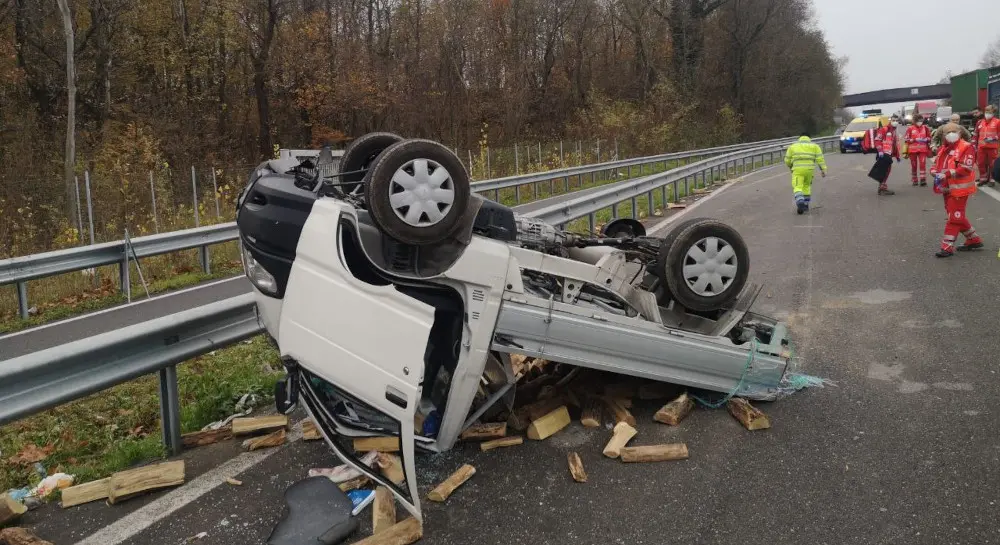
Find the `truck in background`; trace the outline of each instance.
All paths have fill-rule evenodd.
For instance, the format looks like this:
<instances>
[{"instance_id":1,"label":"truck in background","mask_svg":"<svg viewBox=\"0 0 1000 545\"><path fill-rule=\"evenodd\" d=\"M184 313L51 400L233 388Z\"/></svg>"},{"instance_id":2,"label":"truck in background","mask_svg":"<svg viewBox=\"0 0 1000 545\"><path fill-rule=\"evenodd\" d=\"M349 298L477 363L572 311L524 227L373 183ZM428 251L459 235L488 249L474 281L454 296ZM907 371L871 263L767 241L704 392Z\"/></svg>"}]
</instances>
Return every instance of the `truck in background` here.
<instances>
[{"instance_id":1,"label":"truck in background","mask_svg":"<svg viewBox=\"0 0 1000 545\"><path fill-rule=\"evenodd\" d=\"M976 108L983 109L987 103L990 71L995 69L979 69L951 77L951 107L953 111L963 115L970 113Z\"/></svg>"}]
</instances>

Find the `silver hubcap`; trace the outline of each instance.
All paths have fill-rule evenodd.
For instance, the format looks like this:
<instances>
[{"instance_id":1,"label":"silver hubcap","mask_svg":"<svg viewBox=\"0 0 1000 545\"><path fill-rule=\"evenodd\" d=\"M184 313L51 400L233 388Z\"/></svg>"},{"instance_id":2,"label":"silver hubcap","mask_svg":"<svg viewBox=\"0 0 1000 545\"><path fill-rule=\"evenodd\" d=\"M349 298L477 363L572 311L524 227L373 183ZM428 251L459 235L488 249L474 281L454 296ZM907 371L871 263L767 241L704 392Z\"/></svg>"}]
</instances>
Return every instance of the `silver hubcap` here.
<instances>
[{"instance_id":1,"label":"silver hubcap","mask_svg":"<svg viewBox=\"0 0 1000 545\"><path fill-rule=\"evenodd\" d=\"M738 270L738 261L734 250L731 245L721 238L713 237L706 237L691 246L685 256L683 271L684 278L689 288L699 296L711 297L722 293L730 287L734 281Z\"/></svg>"},{"instance_id":2,"label":"silver hubcap","mask_svg":"<svg viewBox=\"0 0 1000 545\"><path fill-rule=\"evenodd\" d=\"M390 187L389 203L397 217L409 225L416 227L429 227L435 225L445 218L451 209L455 198L454 183L449 172L437 162L427 159L414 159L397 170L393 175Z\"/></svg>"}]
</instances>

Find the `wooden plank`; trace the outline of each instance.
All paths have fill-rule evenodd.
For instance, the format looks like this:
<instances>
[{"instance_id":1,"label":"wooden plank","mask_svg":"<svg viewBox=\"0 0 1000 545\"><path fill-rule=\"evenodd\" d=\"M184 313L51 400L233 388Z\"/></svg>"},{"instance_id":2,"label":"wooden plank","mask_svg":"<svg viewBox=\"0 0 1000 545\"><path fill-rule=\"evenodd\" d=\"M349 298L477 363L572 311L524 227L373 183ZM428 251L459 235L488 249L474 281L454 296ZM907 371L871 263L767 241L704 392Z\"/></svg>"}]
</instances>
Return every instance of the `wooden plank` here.
<instances>
[{"instance_id":1,"label":"wooden plank","mask_svg":"<svg viewBox=\"0 0 1000 545\"><path fill-rule=\"evenodd\" d=\"M179 485L185 481L185 464L183 460L179 460L147 466L115 473L110 478L108 499L109 503L114 504L124 498L138 493L156 489Z\"/></svg>"},{"instance_id":2,"label":"wooden plank","mask_svg":"<svg viewBox=\"0 0 1000 545\"><path fill-rule=\"evenodd\" d=\"M653 419L658 422L674 426L678 425L681 421L689 415L695 406L694 400L685 392L656 412Z\"/></svg>"},{"instance_id":3,"label":"wooden plank","mask_svg":"<svg viewBox=\"0 0 1000 545\"><path fill-rule=\"evenodd\" d=\"M266 435L245 440L241 445L251 451L263 448L268 448L280 446L286 442L286 429L277 429L279 430Z\"/></svg>"},{"instance_id":4,"label":"wooden plank","mask_svg":"<svg viewBox=\"0 0 1000 545\"><path fill-rule=\"evenodd\" d=\"M354 440L353 445L355 452L362 452L374 451L381 452L400 452L400 439L397 437L383 436L385 437L375 437L359 438Z\"/></svg>"},{"instance_id":5,"label":"wooden plank","mask_svg":"<svg viewBox=\"0 0 1000 545\"><path fill-rule=\"evenodd\" d=\"M603 451L604 455L611 458L618 458L626 444L637 434L637 430L626 422L620 422L614 427L612 439L607 444Z\"/></svg>"},{"instance_id":6,"label":"wooden plank","mask_svg":"<svg viewBox=\"0 0 1000 545\"><path fill-rule=\"evenodd\" d=\"M110 491L110 477L66 488L62 491L61 498L61 507L66 508L107 498Z\"/></svg>"},{"instance_id":7,"label":"wooden plank","mask_svg":"<svg viewBox=\"0 0 1000 545\"><path fill-rule=\"evenodd\" d=\"M688 450L685 444L680 443L676 444L666 444L646 446L626 447L621 450L621 458L623 462L651 462L679 460L688 458Z\"/></svg>"},{"instance_id":8,"label":"wooden plank","mask_svg":"<svg viewBox=\"0 0 1000 545\"><path fill-rule=\"evenodd\" d=\"M346 492L364 487L371 481L367 476L362 475L362 476L351 479L338 484L338 486L342 491Z\"/></svg>"},{"instance_id":9,"label":"wooden plank","mask_svg":"<svg viewBox=\"0 0 1000 545\"><path fill-rule=\"evenodd\" d=\"M601 403L597 398L589 397L583 402L583 406L581 412L581 423L584 427L595 428L601 426L602 416Z\"/></svg>"},{"instance_id":10,"label":"wooden plank","mask_svg":"<svg viewBox=\"0 0 1000 545\"><path fill-rule=\"evenodd\" d=\"M37 537L32 531L25 528L14 527L8 528L0 529L0 544L9 545L53 545L52 543Z\"/></svg>"},{"instance_id":11,"label":"wooden plank","mask_svg":"<svg viewBox=\"0 0 1000 545\"><path fill-rule=\"evenodd\" d=\"M667 383L656 381L652 381L644 384L638 389L638 398L641 400L656 400L668 398L671 394L675 392L677 388L673 385Z\"/></svg>"},{"instance_id":12,"label":"wooden plank","mask_svg":"<svg viewBox=\"0 0 1000 545\"><path fill-rule=\"evenodd\" d=\"M242 435L265 431L271 432L288 426L288 418L284 415L272 415L272 416L236 418L232 421L232 435Z\"/></svg>"},{"instance_id":13,"label":"wooden plank","mask_svg":"<svg viewBox=\"0 0 1000 545\"><path fill-rule=\"evenodd\" d=\"M396 510L395 499L391 491L387 488L383 486L376 487L373 511L373 534L378 534L388 530L396 524Z\"/></svg>"},{"instance_id":14,"label":"wooden plank","mask_svg":"<svg viewBox=\"0 0 1000 545\"><path fill-rule=\"evenodd\" d=\"M441 502L445 501L457 488L463 484L477 472L474 467L468 464L465 464L428 494L429 501Z\"/></svg>"},{"instance_id":15,"label":"wooden plank","mask_svg":"<svg viewBox=\"0 0 1000 545\"><path fill-rule=\"evenodd\" d=\"M507 424L505 421L500 423L490 423L471 426L460 435L460 439L465 440L476 440L501 438L506 436Z\"/></svg>"},{"instance_id":16,"label":"wooden plank","mask_svg":"<svg viewBox=\"0 0 1000 545\"><path fill-rule=\"evenodd\" d=\"M587 482L587 476L582 464L582 461L577 452L572 452L568 454L568 460L569 468L572 478L577 482L583 483Z\"/></svg>"},{"instance_id":17,"label":"wooden plank","mask_svg":"<svg viewBox=\"0 0 1000 545\"><path fill-rule=\"evenodd\" d=\"M8 494L0 495L0 526L10 523L17 519L27 511L27 508L21 503L15 500Z\"/></svg>"},{"instance_id":18,"label":"wooden plank","mask_svg":"<svg viewBox=\"0 0 1000 545\"><path fill-rule=\"evenodd\" d=\"M731 398L727 403L727 408L731 415L743 424L746 429L752 431L770 428L769 419L765 414L753 406L746 400L742 398Z\"/></svg>"},{"instance_id":19,"label":"wooden plank","mask_svg":"<svg viewBox=\"0 0 1000 545\"><path fill-rule=\"evenodd\" d=\"M215 430L203 430L182 435L182 443L184 448L192 448L212 444L221 441L231 439L232 433L230 426L225 426Z\"/></svg>"},{"instance_id":20,"label":"wooden plank","mask_svg":"<svg viewBox=\"0 0 1000 545\"><path fill-rule=\"evenodd\" d=\"M488 451L497 448L513 446L522 444L524 440L522 436L514 436L512 437L506 437L480 443L480 448L482 452Z\"/></svg>"},{"instance_id":21,"label":"wooden plank","mask_svg":"<svg viewBox=\"0 0 1000 545\"><path fill-rule=\"evenodd\" d=\"M535 440L544 440L569 425L571 420L566 406L562 406L536 420L532 421L527 430L527 438Z\"/></svg>"},{"instance_id":22,"label":"wooden plank","mask_svg":"<svg viewBox=\"0 0 1000 545\"><path fill-rule=\"evenodd\" d=\"M636 425L636 420L634 417L620 400L605 397L601 398L605 406L613 417L616 423L626 423L633 427Z\"/></svg>"},{"instance_id":23,"label":"wooden plank","mask_svg":"<svg viewBox=\"0 0 1000 545\"><path fill-rule=\"evenodd\" d=\"M518 408L513 412L508 420L508 424L512 430L521 432L526 430L532 421L536 420L565 404L565 398L561 394L551 398L539 400Z\"/></svg>"},{"instance_id":24,"label":"wooden plank","mask_svg":"<svg viewBox=\"0 0 1000 545\"><path fill-rule=\"evenodd\" d=\"M314 421L309 419L303 421L302 426L303 435L302 439L306 441L319 440L323 438Z\"/></svg>"},{"instance_id":25,"label":"wooden plank","mask_svg":"<svg viewBox=\"0 0 1000 545\"><path fill-rule=\"evenodd\" d=\"M396 485L400 485L405 482L405 473L402 466L401 460L398 456L388 453L378 453L377 463L383 476L384 476Z\"/></svg>"},{"instance_id":26,"label":"wooden plank","mask_svg":"<svg viewBox=\"0 0 1000 545\"><path fill-rule=\"evenodd\" d=\"M420 522L411 517L394 525L385 531L375 534L355 543L354 545L409 545L421 539L422 537L422 528Z\"/></svg>"}]
</instances>

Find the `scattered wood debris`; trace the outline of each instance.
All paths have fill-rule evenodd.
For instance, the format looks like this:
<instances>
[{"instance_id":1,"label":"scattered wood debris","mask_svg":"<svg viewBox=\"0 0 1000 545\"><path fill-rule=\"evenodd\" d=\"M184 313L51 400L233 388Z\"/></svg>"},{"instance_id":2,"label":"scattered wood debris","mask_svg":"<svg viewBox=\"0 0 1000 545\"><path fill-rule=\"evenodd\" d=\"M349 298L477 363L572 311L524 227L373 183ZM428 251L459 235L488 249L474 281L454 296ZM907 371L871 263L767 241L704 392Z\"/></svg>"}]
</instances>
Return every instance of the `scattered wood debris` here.
<instances>
[{"instance_id":1,"label":"scattered wood debris","mask_svg":"<svg viewBox=\"0 0 1000 545\"><path fill-rule=\"evenodd\" d=\"M396 485L400 485L405 482L405 473L403 469L401 460L398 456L388 453L378 453L377 463L383 475Z\"/></svg>"},{"instance_id":2,"label":"scattered wood debris","mask_svg":"<svg viewBox=\"0 0 1000 545\"><path fill-rule=\"evenodd\" d=\"M569 468L572 478L577 482L583 483L587 482L587 475L583 467L582 461L577 452L572 452L568 454L568 460Z\"/></svg>"},{"instance_id":3,"label":"scattered wood debris","mask_svg":"<svg viewBox=\"0 0 1000 545\"><path fill-rule=\"evenodd\" d=\"M319 440L323 438L316 425L310 418L302 422L303 440L310 441L315 440Z\"/></svg>"},{"instance_id":4,"label":"scattered wood debris","mask_svg":"<svg viewBox=\"0 0 1000 545\"><path fill-rule=\"evenodd\" d=\"M518 445L522 444L524 440L522 436L513 436L511 437L506 437L480 443L480 448L482 452L488 451L493 449Z\"/></svg>"},{"instance_id":5,"label":"scattered wood debris","mask_svg":"<svg viewBox=\"0 0 1000 545\"><path fill-rule=\"evenodd\" d=\"M179 485L185 481L185 464L183 460L179 460L152 465L124 471L113 474L110 478L108 496L109 503L114 504L124 499L146 491Z\"/></svg>"},{"instance_id":6,"label":"scattered wood debris","mask_svg":"<svg viewBox=\"0 0 1000 545\"><path fill-rule=\"evenodd\" d=\"M414 543L422 538L422 528L420 522L411 517L403 521L398 523L383 531L355 543L354 545L408 545Z\"/></svg>"},{"instance_id":7,"label":"scattered wood debris","mask_svg":"<svg viewBox=\"0 0 1000 545\"><path fill-rule=\"evenodd\" d=\"M232 435L245 435L264 431L271 432L281 428L286 428L288 424L288 418L284 415L274 415L270 416L234 418L231 424Z\"/></svg>"},{"instance_id":8,"label":"scattered wood debris","mask_svg":"<svg viewBox=\"0 0 1000 545\"><path fill-rule=\"evenodd\" d=\"M441 502L445 501L456 489L463 484L474 475L476 471L474 467L468 464L465 464L429 493L427 497L430 501Z\"/></svg>"},{"instance_id":9,"label":"scattered wood debris","mask_svg":"<svg viewBox=\"0 0 1000 545\"><path fill-rule=\"evenodd\" d=\"M400 452L400 438L396 437L382 436L377 437L356 438L353 443L354 450L357 452L366 452L370 451L385 452Z\"/></svg>"},{"instance_id":10,"label":"scattered wood debris","mask_svg":"<svg viewBox=\"0 0 1000 545\"><path fill-rule=\"evenodd\" d=\"M15 500L8 494L0 495L0 526L10 523L17 519L28 510L22 503Z\"/></svg>"},{"instance_id":11,"label":"scattered wood debris","mask_svg":"<svg viewBox=\"0 0 1000 545\"><path fill-rule=\"evenodd\" d=\"M630 401L622 399L615 399L604 397L602 399L605 406L613 416L616 423L626 423L633 427L637 424L635 419L626 406L626 404L631 405Z\"/></svg>"},{"instance_id":12,"label":"scattered wood debris","mask_svg":"<svg viewBox=\"0 0 1000 545\"><path fill-rule=\"evenodd\" d=\"M695 406L694 400L688 396L685 392L656 412L653 419L658 422L674 426L678 425L681 421L689 415Z\"/></svg>"},{"instance_id":13,"label":"scattered wood debris","mask_svg":"<svg viewBox=\"0 0 1000 545\"><path fill-rule=\"evenodd\" d=\"M286 442L286 429L280 429L276 431L264 436L248 439L243 442L242 446L250 451L252 451L263 448L268 448L280 446Z\"/></svg>"},{"instance_id":14,"label":"scattered wood debris","mask_svg":"<svg viewBox=\"0 0 1000 545\"><path fill-rule=\"evenodd\" d=\"M25 528L13 527L9 528L0 529L0 544L9 545L54 545L50 542L39 538L32 532Z\"/></svg>"},{"instance_id":15,"label":"scattered wood debris","mask_svg":"<svg viewBox=\"0 0 1000 545\"><path fill-rule=\"evenodd\" d=\"M637 434L637 430L626 422L619 422L614 428L612 437L603 451L604 455L611 458L617 458L621 455L621 451L629 441Z\"/></svg>"},{"instance_id":16,"label":"scattered wood debris","mask_svg":"<svg viewBox=\"0 0 1000 545\"><path fill-rule=\"evenodd\" d=\"M727 409L737 420L741 422L746 429L752 431L770 428L769 418L758 409L752 406L746 399L740 398L731 398L727 403Z\"/></svg>"},{"instance_id":17,"label":"scattered wood debris","mask_svg":"<svg viewBox=\"0 0 1000 545\"><path fill-rule=\"evenodd\" d=\"M343 491L346 492L359 489L369 484L370 480L367 476L361 475L363 476L358 477L339 483L338 487Z\"/></svg>"},{"instance_id":18,"label":"scattered wood debris","mask_svg":"<svg viewBox=\"0 0 1000 545\"><path fill-rule=\"evenodd\" d=\"M507 425L506 421L500 423L491 423L476 425L472 426L464 431L460 436L460 440L471 440L494 439L506 437Z\"/></svg>"},{"instance_id":19,"label":"scattered wood debris","mask_svg":"<svg viewBox=\"0 0 1000 545\"><path fill-rule=\"evenodd\" d=\"M590 397L583 404L580 421L584 427L595 428L601 426L602 417L601 413L602 413L600 401L596 398Z\"/></svg>"},{"instance_id":20,"label":"scattered wood debris","mask_svg":"<svg viewBox=\"0 0 1000 545\"><path fill-rule=\"evenodd\" d=\"M62 491L61 500L61 507L66 508L107 498L109 493L110 481L111 477L97 480L67 488Z\"/></svg>"},{"instance_id":21,"label":"scattered wood debris","mask_svg":"<svg viewBox=\"0 0 1000 545\"><path fill-rule=\"evenodd\" d=\"M560 406L559 408L537 419L532 421L527 430L527 438L535 440L543 440L558 432L570 424L571 419L566 406Z\"/></svg>"},{"instance_id":22,"label":"scattered wood debris","mask_svg":"<svg viewBox=\"0 0 1000 545\"><path fill-rule=\"evenodd\" d=\"M218 429L210 430L205 430L189 433L182 435L182 443L184 448L192 448L211 444L232 438L232 431L231 426L227 425Z\"/></svg>"},{"instance_id":23,"label":"scattered wood debris","mask_svg":"<svg viewBox=\"0 0 1000 545\"><path fill-rule=\"evenodd\" d=\"M687 207L687 205L682 203L668 203L668 209L683 209Z\"/></svg>"},{"instance_id":24,"label":"scattered wood debris","mask_svg":"<svg viewBox=\"0 0 1000 545\"><path fill-rule=\"evenodd\" d=\"M679 460L688 458L688 450L686 444L681 443L677 444L667 444L646 446L626 447L621 449L621 460L624 462L651 462Z\"/></svg>"},{"instance_id":25,"label":"scattered wood debris","mask_svg":"<svg viewBox=\"0 0 1000 545\"><path fill-rule=\"evenodd\" d=\"M242 486L243 482L234 478L231 477L226 479L226 482L231 485L236 486Z\"/></svg>"},{"instance_id":26,"label":"scattered wood debris","mask_svg":"<svg viewBox=\"0 0 1000 545\"><path fill-rule=\"evenodd\" d=\"M373 534L378 534L388 530L396 524L396 512L395 499L391 491L387 488L383 486L376 487L373 511Z\"/></svg>"}]
</instances>

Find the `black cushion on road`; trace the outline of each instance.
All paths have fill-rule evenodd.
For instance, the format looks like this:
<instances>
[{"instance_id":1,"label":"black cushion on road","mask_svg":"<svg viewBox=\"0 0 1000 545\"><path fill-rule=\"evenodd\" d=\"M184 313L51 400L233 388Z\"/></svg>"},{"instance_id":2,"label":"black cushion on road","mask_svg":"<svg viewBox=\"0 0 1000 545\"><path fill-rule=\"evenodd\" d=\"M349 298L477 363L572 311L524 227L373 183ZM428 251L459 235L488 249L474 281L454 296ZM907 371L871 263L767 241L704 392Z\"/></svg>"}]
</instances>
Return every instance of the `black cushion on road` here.
<instances>
[{"instance_id":1,"label":"black cushion on road","mask_svg":"<svg viewBox=\"0 0 1000 545\"><path fill-rule=\"evenodd\" d=\"M287 508L283 517L272 531L267 543L271 545L304 545L311 544L334 545L342 541L356 531L359 522L351 515L353 504L347 495L327 477L318 476L305 479L290 486L284 495Z\"/></svg>"}]
</instances>

